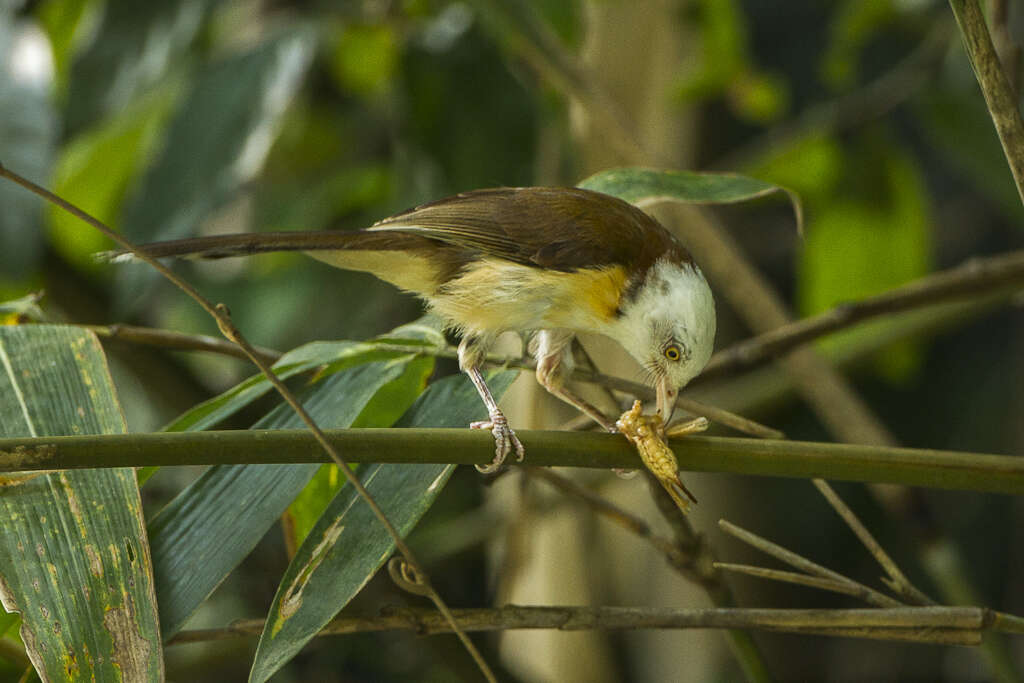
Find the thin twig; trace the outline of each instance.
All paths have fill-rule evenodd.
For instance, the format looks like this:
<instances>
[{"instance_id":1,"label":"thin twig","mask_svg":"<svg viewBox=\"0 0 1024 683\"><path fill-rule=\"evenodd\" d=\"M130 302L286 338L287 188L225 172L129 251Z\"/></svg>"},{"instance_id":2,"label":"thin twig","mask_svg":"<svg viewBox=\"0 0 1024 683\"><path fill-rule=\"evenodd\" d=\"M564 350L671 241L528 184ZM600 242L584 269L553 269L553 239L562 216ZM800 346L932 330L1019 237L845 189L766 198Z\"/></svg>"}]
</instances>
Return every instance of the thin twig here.
<instances>
[{"instance_id":1,"label":"thin twig","mask_svg":"<svg viewBox=\"0 0 1024 683\"><path fill-rule=\"evenodd\" d=\"M855 597L860 597L860 591L854 589L845 583L822 577L787 571L734 563L714 562L715 568L724 571L729 571L759 578L800 585L843 594Z\"/></svg>"},{"instance_id":2,"label":"thin twig","mask_svg":"<svg viewBox=\"0 0 1024 683\"><path fill-rule=\"evenodd\" d=\"M777 357L803 344L871 318L967 298L986 297L998 291L1024 285L1024 251L1017 251L993 257L972 259L957 267L930 275L877 296L841 305L823 313L791 323L736 344L715 354L696 381L700 382L751 367L769 359Z\"/></svg>"},{"instance_id":3,"label":"thin twig","mask_svg":"<svg viewBox=\"0 0 1024 683\"><path fill-rule=\"evenodd\" d=\"M1002 68L988 31L983 13L977 0L950 0L950 4L960 29L967 53L979 83L1021 198L1024 202L1024 123L1009 81Z\"/></svg>"},{"instance_id":4,"label":"thin twig","mask_svg":"<svg viewBox=\"0 0 1024 683\"><path fill-rule=\"evenodd\" d=\"M130 241L78 207L5 167L0 162L0 177L5 177L88 224L146 263L191 298L213 317L225 338L238 345L299 417L322 448L348 478L357 493L385 528L403 557L423 580L425 591L451 627L486 678L497 683L494 674L475 646L460 628L440 595L430 586L429 581L407 544L372 496L356 476L351 476L351 469L306 410L234 324L225 304L213 304L182 278Z\"/></svg>"},{"instance_id":5,"label":"thin twig","mask_svg":"<svg viewBox=\"0 0 1024 683\"><path fill-rule=\"evenodd\" d=\"M885 582L894 592L912 604L923 605L935 605L934 601L913 585L854 513L841 499L828 482L822 479L812 479L813 484L854 533L865 547L888 574L889 580Z\"/></svg>"},{"instance_id":6,"label":"thin twig","mask_svg":"<svg viewBox=\"0 0 1024 683\"><path fill-rule=\"evenodd\" d=\"M719 525L722 530L753 547L811 575L825 578L847 586L851 590L851 594L868 603L880 607L892 607L901 606L900 602L875 590L786 549L751 532L745 530L724 520L720 520Z\"/></svg>"},{"instance_id":7,"label":"thin twig","mask_svg":"<svg viewBox=\"0 0 1024 683\"><path fill-rule=\"evenodd\" d=\"M733 629L760 629L859 637L877 637L939 643L979 644L981 632L997 628L1000 624L991 610L975 607L915 607L848 609L798 609L724 608L687 609L623 607L527 606L508 605L500 608L469 608L452 610L461 625L469 632L503 631L516 629L607 630L724 628ZM339 616L316 635L321 636L400 630L429 635L449 632L451 626L434 611L408 608L391 608L376 616ZM168 642L169 646L257 636L262 632L264 621L247 619L224 628L180 631Z\"/></svg>"},{"instance_id":8,"label":"thin twig","mask_svg":"<svg viewBox=\"0 0 1024 683\"><path fill-rule=\"evenodd\" d=\"M82 327L91 331L101 338L178 350L206 351L248 360L248 356L237 345L226 340L204 335L183 333L170 330L123 324L111 325L82 325ZM275 363L282 354L276 350L254 346L253 350L267 363Z\"/></svg>"}]
</instances>

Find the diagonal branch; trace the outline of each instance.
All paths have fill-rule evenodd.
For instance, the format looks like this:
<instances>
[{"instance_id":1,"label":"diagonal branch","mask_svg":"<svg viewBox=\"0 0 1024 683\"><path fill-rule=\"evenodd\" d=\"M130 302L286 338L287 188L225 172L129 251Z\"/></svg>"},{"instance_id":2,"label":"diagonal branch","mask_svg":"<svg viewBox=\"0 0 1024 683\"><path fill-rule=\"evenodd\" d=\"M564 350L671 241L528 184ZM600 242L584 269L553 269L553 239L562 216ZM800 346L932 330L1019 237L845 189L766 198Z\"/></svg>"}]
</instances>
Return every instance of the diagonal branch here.
<instances>
[{"instance_id":1,"label":"diagonal branch","mask_svg":"<svg viewBox=\"0 0 1024 683\"><path fill-rule=\"evenodd\" d=\"M1024 123L1010 84L1003 70L989 34L981 8L977 0L950 0L950 4L960 29L967 53L979 83L1021 198L1024 202Z\"/></svg>"},{"instance_id":2,"label":"diagonal branch","mask_svg":"<svg viewBox=\"0 0 1024 683\"><path fill-rule=\"evenodd\" d=\"M1024 251L1017 251L999 256L973 259L957 267L925 277L877 296L841 305L827 312L788 324L739 343L715 354L697 381L708 379L743 370L780 355L820 337L846 328L867 319L965 298L984 297L1002 290L1008 297L1015 288L1024 287Z\"/></svg>"}]
</instances>

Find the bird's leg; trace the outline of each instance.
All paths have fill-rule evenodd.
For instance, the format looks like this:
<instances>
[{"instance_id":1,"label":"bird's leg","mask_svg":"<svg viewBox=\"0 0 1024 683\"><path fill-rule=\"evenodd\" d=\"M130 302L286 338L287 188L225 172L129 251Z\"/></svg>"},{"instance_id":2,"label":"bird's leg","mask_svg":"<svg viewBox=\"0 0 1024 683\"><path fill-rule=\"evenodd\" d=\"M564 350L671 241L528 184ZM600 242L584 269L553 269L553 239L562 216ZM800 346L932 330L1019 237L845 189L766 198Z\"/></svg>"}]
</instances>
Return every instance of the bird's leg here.
<instances>
[{"instance_id":1,"label":"bird's leg","mask_svg":"<svg viewBox=\"0 0 1024 683\"><path fill-rule=\"evenodd\" d=\"M477 429L489 429L495 438L495 456L492 462L486 465L475 465L479 472L490 474L498 470L508 454L514 450L518 461L522 461L525 454L524 447L508 424L507 419L499 408L484 380L480 370L480 366L487 343L479 337L465 336L460 344L458 351L460 368L471 380L488 410L489 417L487 421L473 422L469 427Z\"/></svg>"},{"instance_id":2,"label":"bird's leg","mask_svg":"<svg viewBox=\"0 0 1024 683\"><path fill-rule=\"evenodd\" d=\"M575 407L593 419L609 432L617 432L615 424L597 408L564 386L572 367L571 344L574 337L574 333L564 330L541 330L536 336L534 354L537 361L536 376L538 381L548 392Z\"/></svg>"}]
</instances>

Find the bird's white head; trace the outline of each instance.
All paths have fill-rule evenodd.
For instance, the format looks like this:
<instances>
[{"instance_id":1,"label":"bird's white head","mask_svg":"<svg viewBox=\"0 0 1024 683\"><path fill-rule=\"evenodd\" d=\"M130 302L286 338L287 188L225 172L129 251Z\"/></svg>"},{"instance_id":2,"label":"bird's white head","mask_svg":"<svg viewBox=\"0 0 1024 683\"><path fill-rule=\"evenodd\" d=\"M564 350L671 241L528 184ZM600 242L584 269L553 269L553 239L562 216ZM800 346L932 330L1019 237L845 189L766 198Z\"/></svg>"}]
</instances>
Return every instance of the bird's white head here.
<instances>
[{"instance_id":1,"label":"bird's white head","mask_svg":"<svg viewBox=\"0 0 1024 683\"><path fill-rule=\"evenodd\" d=\"M670 419L672 407L678 391L702 371L712 354L716 329L716 314L711 290L699 268L691 262L680 263L669 259L661 259L651 266L639 282L628 288L620 306L621 313L611 326L608 333L642 364L654 381L657 393L659 411L666 422Z\"/></svg>"}]
</instances>

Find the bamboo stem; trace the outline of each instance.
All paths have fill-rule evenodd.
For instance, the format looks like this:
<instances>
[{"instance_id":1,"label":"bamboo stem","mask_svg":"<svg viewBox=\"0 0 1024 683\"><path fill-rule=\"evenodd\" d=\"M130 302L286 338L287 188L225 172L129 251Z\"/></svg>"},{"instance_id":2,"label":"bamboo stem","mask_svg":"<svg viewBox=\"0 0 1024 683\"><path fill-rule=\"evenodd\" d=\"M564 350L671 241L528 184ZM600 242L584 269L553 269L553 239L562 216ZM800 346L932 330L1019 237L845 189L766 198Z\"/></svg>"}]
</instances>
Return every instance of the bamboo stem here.
<instances>
[{"instance_id":1,"label":"bamboo stem","mask_svg":"<svg viewBox=\"0 0 1024 683\"><path fill-rule=\"evenodd\" d=\"M1024 457L827 443L692 436L670 442L682 470L806 478L825 476L835 480L879 482L948 489L984 491L1019 495L1024 494ZM224 431L74 436L0 439L0 472L20 472L47 469L184 465L294 463L327 461L305 430L238 430ZM327 438L353 462L389 462L474 464L488 462L493 455L493 441L488 433L466 429L327 429ZM642 467L634 449L617 434L523 430L518 433L528 448L531 465L637 469Z\"/></svg>"}]
</instances>

